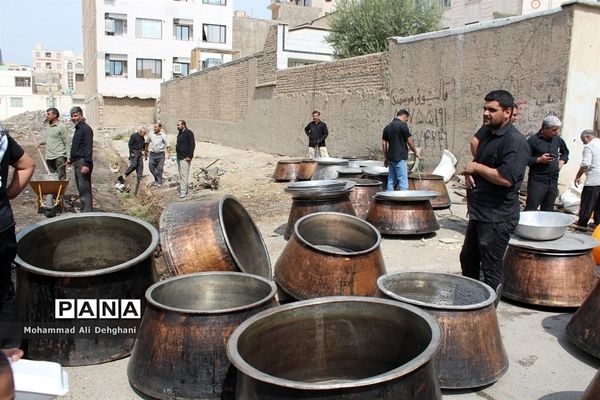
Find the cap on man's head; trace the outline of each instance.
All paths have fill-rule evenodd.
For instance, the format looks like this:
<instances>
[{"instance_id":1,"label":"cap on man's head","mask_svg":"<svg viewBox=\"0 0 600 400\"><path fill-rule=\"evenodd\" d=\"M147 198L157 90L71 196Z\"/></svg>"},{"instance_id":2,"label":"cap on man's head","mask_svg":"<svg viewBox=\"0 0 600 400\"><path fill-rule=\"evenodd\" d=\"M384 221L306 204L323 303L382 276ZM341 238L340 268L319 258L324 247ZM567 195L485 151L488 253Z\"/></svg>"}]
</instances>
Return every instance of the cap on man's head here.
<instances>
[{"instance_id":1,"label":"cap on man's head","mask_svg":"<svg viewBox=\"0 0 600 400\"><path fill-rule=\"evenodd\" d=\"M544 117L542 124L542 128L549 127L559 127L562 125L561 121L558 117L551 115Z\"/></svg>"},{"instance_id":2,"label":"cap on man's head","mask_svg":"<svg viewBox=\"0 0 600 400\"><path fill-rule=\"evenodd\" d=\"M82 108L78 106L75 106L71 108L70 113L71 114L75 113L82 114L83 114Z\"/></svg>"}]
</instances>

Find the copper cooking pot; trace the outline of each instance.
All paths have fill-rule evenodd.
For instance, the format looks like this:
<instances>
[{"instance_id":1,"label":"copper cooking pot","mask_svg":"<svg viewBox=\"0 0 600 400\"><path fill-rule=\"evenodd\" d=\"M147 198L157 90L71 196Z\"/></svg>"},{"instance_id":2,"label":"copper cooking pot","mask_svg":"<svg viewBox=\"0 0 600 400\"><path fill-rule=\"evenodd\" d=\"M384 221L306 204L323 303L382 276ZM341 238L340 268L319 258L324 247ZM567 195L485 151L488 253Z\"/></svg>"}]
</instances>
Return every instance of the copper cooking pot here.
<instances>
[{"instance_id":1,"label":"copper cooking pot","mask_svg":"<svg viewBox=\"0 0 600 400\"><path fill-rule=\"evenodd\" d=\"M61 299L75 299L79 301L87 299L108 301L118 299L141 303L146 290L152 283L152 271L154 267L154 253L159 241L159 234L153 226L137 218L122 214L95 212L92 213L69 214L39 222L18 232L18 251L15 261L17 268L17 290L16 297L19 319L27 325L75 329L76 335L61 334L41 335L28 338L26 354L28 358L55 362L69 366L89 365L112 361L128 356L134 343L141 315L136 312L128 313L128 319L120 319L121 313L113 318L102 318L92 319L74 318L58 319L55 301ZM125 328L133 330L123 334L113 335L110 330ZM94 327L88 335L80 330ZM95 328L107 329L99 334Z\"/></svg>"},{"instance_id":2,"label":"copper cooking pot","mask_svg":"<svg viewBox=\"0 0 600 400\"><path fill-rule=\"evenodd\" d=\"M579 348L600 359L600 282L597 282L593 290L583 302L566 327L566 332L571 341L576 344Z\"/></svg>"},{"instance_id":3,"label":"copper cooking pot","mask_svg":"<svg viewBox=\"0 0 600 400\"><path fill-rule=\"evenodd\" d=\"M271 266L268 252L260 232L243 206L234 197L224 196L216 200L177 202L168 204L161 215L160 226L161 241L167 268L172 275L209 271L241 271L271 279Z\"/></svg>"},{"instance_id":4,"label":"copper cooking pot","mask_svg":"<svg viewBox=\"0 0 600 400\"><path fill-rule=\"evenodd\" d=\"M442 398L432 358L440 346L440 330L438 324L426 313L414 307L386 299L355 297L327 297L298 302L267 310L248 319L233 332L227 344L227 355L238 371L236 398L240 400L295 400L300 399L323 400L333 399L356 400L397 400L402 399L437 400Z\"/></svg>"},{"instance_id":5,"label":"copper cooking pot","mask_svg":"<svg viewBox=\"0 0 600 400\"><path fill-rule=\"evenodd\" d=\"M275 170L273 174L273 179L278 182L283 181L291 181L296 180L298 173L299 173L302 161L301 159L289 159L285 160L279 160L276 166Z\"/></svg>"},{"instance_id":6,"label":"copper cooking pot","mask_svg":"<svg viewBox=\"0 0 600 400\"><path fill-rule=\"evenodd\" d=\"M409 189L412 190L432 190L441 193L431 201L433 209L445 209L451 207L451 201L443 176L432 174L416 173L408 175Z\"/></svg>"},{"instance_id":7,"label":"copper cooking pot","mask_svg":"<svg viewBox=\"0 0 600 400\"><path fill-rule=\"evenodd\" d=\"M378 287L382 295L398 301L416 306L431 314L440 325L442 334L441 347L435 358L441 388L472 388L490 384L496 381L507 371L509 364L506 352L503 345L494 304L496 293L484 283L468 278L451 274L419 272L405 272L385 275L378 279Z\"/></svg>"},{"instance_id":8,"label":"copper cooking pot","mask_svg":"<svg viewBox=\"0 0 600 400\"><path fill-rule=\"evenodd\" d=\"M381 236L373 226L355 216L331 212L320 212L307 215L297 221L294 227L294 232L275 265L275 279L281 289L294 298L300 300L324 296L346 295L371 296L376 295L376 279L385 273L385 266L380 247Z\"/></svg>"},{"instance_id":9,"label":"copper cooking pot","mask_svg":"<svg viewBox=\"0 0 600 400\"><path fill-rule=\"evenodd\" d=\"M400 235L423 234L431 233L439 229L440 227L432 208L430 200L408 201L401 202L381 199L375 197L371 203L366 219L370 223L374 225L383 235Z\"/></svg>"},{"instance_id":10,"label":"copper cooking pot","mask_svg":"<svg viewBox=\"0 0 600 400\"><path fill-rule=\"evenodd\" d=\"M600 371L598 371L592 381L587 388L582 397L581 400L596 400L600 399Z\"/></svg>"},{"instance_id":11,"label":"copper cooking pot","mask_svg":"<svg viewBox=\"0 0 600 400\"><path fill-rule=\"evenodd\" d=\"M299 168L299 170L297 174L297 180L311 180L312 177L317 166L317 162L315 160L311 159L303 159Z\"/></svg>"},{"instance_id":12,"label":"copper cooking pot","mask_svg":"<svg viewBox=\"0 0 600 400\"><path fill-rule=\"evenodd\" d=\"M147 305L135 346L128 364L127 373L132 386L146 395L162 399L233 399L235 386L235 368L231 367L225 353L225 344L231 333L240 323L259 312L277 305L275 298L276 288L273 282L255 275L233 272L205 272L176 276L152 285L146 292Z\"/></svg>"},{"instance_id":13,"label":"copper cooking pot","mask_svg":"<svg viewBox=\"0 0 600 400\"><path fill-rule=\"evenodd\" d=\"M591 255L591 249L563 253L555 252L548 252L509 245L504 257L504 280L503 295L507 298L529 304L560 307L579 307L588 295L596 283L595 263Z\"/></svg>"},{"instance_id":14,"label":"copper cooking pot","mask_svg":"<svg viewBox=\"0 0 600 400\"><path fill-rule=\"evenodd\" d=\"M309 214L320 212L338 212L356 216L355 210L350 199L350 191L345 192L333 195L317 196L298 198L293 198L291 209L288 218L284 239L287 240L292 236L295 223L301 218Z\"/></svg>"},{"instance_id":15,"label":"copper cooking pot","mask_svg":"<svg viewBox=\"0 0 600 400\"><path fill-rule=\"evenodd\" d=\"M314 173L311 179L314 180L332 180L337 179L338 175L338 169L343 168L348 166L348 161L345 160L336 162L319 162L317 159L317 165L315 169Z\"/></svg>"},{"instance_id":16,"label":"copper cooking pot","mask_svg":"<svg viewBox=\"0 0 600 400\"><path fill-rule=\"evenodd\" d=\"M366 179L347 178L345 179L357 183L352 189L350 193L350 200L354 208L356 214L359 218L364 219L366 218L368 211L374 195L382 190L382 184L380 181L372 179Z\"/></svg>"}]
</instances>

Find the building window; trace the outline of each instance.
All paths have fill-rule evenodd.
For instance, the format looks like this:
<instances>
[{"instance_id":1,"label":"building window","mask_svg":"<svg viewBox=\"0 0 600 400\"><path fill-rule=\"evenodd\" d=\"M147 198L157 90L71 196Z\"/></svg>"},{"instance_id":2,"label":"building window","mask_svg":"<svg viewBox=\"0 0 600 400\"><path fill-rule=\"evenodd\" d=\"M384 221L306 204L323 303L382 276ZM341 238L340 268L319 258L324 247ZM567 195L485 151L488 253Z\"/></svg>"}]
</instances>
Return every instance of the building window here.
<instances>
[{"instance_id":1,"label":"building window","mask_svg":"<svg viewBox=\"0 0 600 400\"><path fill-rule=\"evenodd\" d=\"M203 4L217 5L226 6L226 0L202 0Z\"/></svg>"},{"instance_id":2,"label":"building window","mask_svg":"<svg viewBox=\"0 0 600 400\"><path fill-rule=\"evenodd\" d=\"M77 69L83 68L83 64L82 63L78 61L76 64L76 68L79 68Z\"/></svg>"},{"instance_id":3,"label":"building window","mask_svg":"<svg viewBox=\"0 0 600 400\"><path fill-rule=\"evenodd\" d=\"M105 57L105 76L118 76L127 77L127 55L107 54Z\"/></svg>"},{"instance_id":4,"label":"building window","mask_svg":"<svg viewBox=\"0 0 600 400\"><path fill-rule=\"evenodd\" d=\"M136 37L139 38L162 39L162 25L160 20L145 19L137 18L136 21Z\"/></svg>"},{"instance_id":5,"label":"building window","mask_svg":"<svg viewBox=\"0 0 600 400\"><path fill-rule=\"evenodd\" d=\"M68 88L71 93L74 91L74 73L72 72L68 72L67 75L67 84Z\"/></svg>"},{"instance_id":6,"label":"building window","mask_svg":"<svg viewBox=\"0 0 600 400\"><path fill-rule=\"evenodd\" d=\"M73 64L70 60L67 64L67 68L68 70L72 70L73 68Z\"/></svg>"},{"instance_id":7,"label":"building window","mask_svg":"<svg viewBox=\"0 0 600 400\"><path fill-rule=\"evenodd\" d=\"M75 74L75 81L78 82L83 82L84 80L84 75L82 74Z\"/></svg>"},{"instance_id":8,"label":"building window","mask_svg":"<svg viewBox=\"0 0 600 400\"><path fill-rule=\"evenodd\" d=\"M125 14L121 14L105 13L105 34L111 36L122 36L127 34L127 17Z\"/></svg>"},{"instance_id":9,"label":"building window","mask_svg":"<svg viewBox=\"0 0 600 400\"><path fill-rule=\"evenodd\" d=\"M162 78L162 61L153 59L136 59L136 78Z\"/></svg>"},{"instance_id":10,"label":"building window","mask_svg":"<svg viewBox=\"0 0 600 400\"><path fill-rule=\"evenodd\" d=\"M441 0L442 6L445 8L450 8L451 6L451 0Z\"/></svg>"},{"instance_id":11,"label":"building window","mask_svg":"<svg viewBox=\"0 0 600 400\"><path fill-rule=\"evenodd\" d=\"M51 52L45 52L45 57L47 58L51 58Z\"/></svg>"},{"instance_id":12,"label":"building window","mask_svg":"<svg viewBox=\"0 0 600 400\"><path fill-rule=\"evenodd\" d=\"M202 61L202 69L205 69L217 66L221 64L222 62L220 59L216 58L208 58Z\"/></svg>"},{"instance_id":13,"label":"building window","mask_svg":"<svg viewBox=\"0 0 600 400\"><path fill-rule=\"evenodd\" d=\"M222 43L226 43L226 27L222 25L203 24L203 42Z\"/></svg>"},{"instance_id":14,"label":"building window","mask_svg":"<svg viewBox=\"0 0 600 400\"><path fill-rule=\"evenodd\" d=\"M48 108L51 107L56 107L56 98L54 96L50 96L46 98L46 105Z\"/></svg>"},{"instance_id":15,"label":"building window","mask_svg":"<svg viewBox=\"0 0 600 400\"><path fill-rule=\"evenodd\" d=\"M193 21L189 20L174 19L174 36L176 40L189 41L193 39Z\"/></svg>"},{"instance_id":16,"label":"building window","mask_svg":"<svg viewBox=\"0 0 600 400\"><path fill-rule=\"evenodd\" d=\"M10 97L10 106L13 107L23 107L23 98L21 97Z\"/></svg>"},{"instance_id":17,"label":"building window","mask_svg":"<svg viewBox=\"0 0 600 400\"><path fill-rule=\"evenodd\" d=\"M29 77L15 77L15 86L18 87L31 87L31 78Z\"/></svg>"}]
</instances>

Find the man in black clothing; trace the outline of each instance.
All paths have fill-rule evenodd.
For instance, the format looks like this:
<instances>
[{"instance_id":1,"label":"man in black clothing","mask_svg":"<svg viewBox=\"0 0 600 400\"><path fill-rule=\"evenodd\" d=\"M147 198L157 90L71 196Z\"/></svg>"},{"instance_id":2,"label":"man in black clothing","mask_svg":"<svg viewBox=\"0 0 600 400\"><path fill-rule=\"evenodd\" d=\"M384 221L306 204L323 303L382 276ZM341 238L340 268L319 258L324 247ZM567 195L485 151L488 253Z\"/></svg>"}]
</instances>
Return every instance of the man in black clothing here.
<instances>
[{"instance_id":1,"label":"man in black clothing","mask_svg":"<svg viewBox=\"0 0 600 400\"><path fill-rule=\"evenodd\" d=\"M73 137L68 165L73 165L76 185L78 189L81 205L81 212L92 212L92 191L91 176L93 169L93 132L91 128L85 121L81 107L75 105L70 112L72 121L75 125L75 131Z\"/></svg>"},{"instance_id":2,"label":"man in black clothing","mask_svg":"<svg viewBox=\"0 0 600 400\"><path fill-rule=\"evenodd\" d=\"M329 157L325 140L328 136L328 129L326 124L320 120L320 111L315 110L312 114L313 121L310 122L304 129L305 133L309 139L308 158L314 158L315 156L322 157Z\"/></svg>"},{"instance_id":3,"label":"man in black clothing","mask_svg":"<svg viewBox=\"0 0 600 400\"><path fill-rule=\"evenodd\" d=\"M134 171L136 171L136 175L137 181L135 193L136 194L141 180L143 176L143 165L144 159L147 159L147 151L145 137L147 131L145 127L140 127L131 135L128 143L129 153L130 154L129 159L130 163L123 175L119 176L117 179L117 185L123 185L125 178L129 176Z\"/></svg>"},{"instance_id":4,"label":"man in black clothing","mask_svg":"<svg viewBox=\"0 0 600 400\"><path fill-rule=\"evenodd\" d=\"M176 152L179 176L180 192L180 198L185 198L188 193L188 185L191 162L194 155L195 145L195 140L193 132L187 128L185 121L179 120L176 125L178 132L176 143Z\"/></svg>"},{"instance_id":5,"label":"man in black clothing","mask_svg":"<svg viewBox=\"0 0 600 400\"><path fill-rule=\"evenodd\" d=\"M35 169L35 162L8 134L7 130L0 126L0 348L4 356L8 357L15 361L21 357L24 353L19 349L21 332L17 332L11 329L16 328L17 316L14 288L11 276L11 265L17 253L17 243L15 231L15 222L9 199L14 199L27 185ZM8 182L9 166L14 168L12 179L9 186ZM12 328L10 322L14 324Z\"/></svg>"},{"instance_id":6,"label":"man in black clothing","mask_svg":"<svg viewBox=\"0 0 600 400\"><path fill-rule=\"evenodd\" d=\"M467 187L467 203L469 220L460 257L462 275L478 280L483 271L484 282L493 288L500 299L503 274L502 260L511 234L518 224L520 209L518 191L523 179L529 155L528 145L525 138L511 123L511 116L514 105L513 95L503 90L496 90L486 94L483 112L483 124L487 131L483 134L477 147L474 161L467 164L461 174L465 176Z\"/></svg>"},{"instance_id":7,"label":"man in black clothing","mask_svg":"<svg viewBox=\"0 0 600 400\"><path fill-rule=\"evenodd\" d=\"M389 171L387 185L387 191L394 191L397 184L399 190L408 190L408 172L407 168L408 150L408 146L412 150L418 159L419 156L408 127L406 123L409 117L409 111L402 109L397 112L396 116L384 129L382 137L382 150L385 158L384 165L388 167Z\"/></svg>"},{"instance_id":8,"label":"man in black clothing","mask_svg":"<svg viewBox=\"0 0 600 400\"><path fill-rule=\"evenodd\" d=\"M568 162L569 151L563 139L558 135L561 125L560 119L554 116L548 116L543 119L541 130L527 139L530 149L529 170L525 211L535 211L539 206L541 211L554 211L554 202L558 194L558 178L560 169Z\"/></svg>"}]
</instances>

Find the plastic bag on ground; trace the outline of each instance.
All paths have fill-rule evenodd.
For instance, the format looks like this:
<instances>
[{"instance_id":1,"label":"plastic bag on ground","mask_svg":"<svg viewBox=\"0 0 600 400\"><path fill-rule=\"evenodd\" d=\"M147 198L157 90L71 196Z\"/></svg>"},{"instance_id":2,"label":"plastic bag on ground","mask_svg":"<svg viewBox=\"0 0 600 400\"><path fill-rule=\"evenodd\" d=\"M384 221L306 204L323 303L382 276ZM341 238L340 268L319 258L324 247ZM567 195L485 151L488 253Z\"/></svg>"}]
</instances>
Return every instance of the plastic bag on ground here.
<instances>
[{"instance_id":1,"label":"plastic bag on ground","mask_svg":"<svg viewBox=\"0 0 600 400\"><path fill-rule=\"evenodd\" d=\"M440 162L433 171L432 174L438 175L443 177L446 184L456 172L455 167L457 160L455 156L451 152L446 149L443 152L442 158L441 158Z\"/></svg>"}]
</instances>

